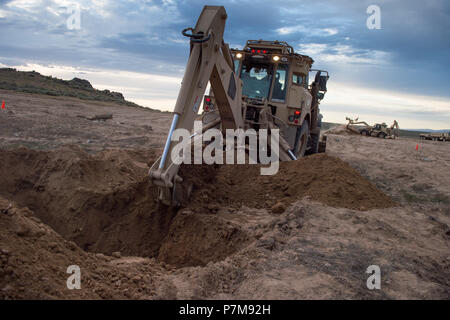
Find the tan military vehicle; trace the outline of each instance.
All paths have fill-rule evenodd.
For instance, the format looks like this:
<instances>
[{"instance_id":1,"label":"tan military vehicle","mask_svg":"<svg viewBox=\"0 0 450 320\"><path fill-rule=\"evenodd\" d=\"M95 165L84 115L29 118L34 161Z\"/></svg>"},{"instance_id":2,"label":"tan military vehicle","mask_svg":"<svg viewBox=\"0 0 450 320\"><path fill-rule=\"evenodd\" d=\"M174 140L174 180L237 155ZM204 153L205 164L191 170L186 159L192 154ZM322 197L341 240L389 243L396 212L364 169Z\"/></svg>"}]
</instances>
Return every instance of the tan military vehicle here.
<instances>
[{"instance_id":1,"label":"tan military vehicle","mask_svg":"<svg viewBox=\"0 0 450 320\"><path fill-rule=\"evenodd\" d=\"M249 40L242 50L232 49L230 50L234 59L235 74L239 76L242 81L242 99L246 102L244 111L245 121L249 127L256 129L261 128L260 115L261 110L268 107L271 111L269 114L273 121L281 130L283 136L292 147L292 152L296 157L325 151L325 143L320 141L321 116L318 106L326 91L326 84L329 76L327 71L311 69L314 60L308 56L295 53L292 47L287 42L256 40ZM218 118L219 111L216 107L214 93L211 89L210 95L205 96L203 120L205 124ZM312 93L313 87L308 84L310 74L314 74L314 83L319 84Z\"/></svg>"},{"instance_id":2,"label":"tan military vehicle","mask_svg":"<svg viewBox=\"0 0 450 320\"><path fill-rule=\"evenodd\" d=\"M367 128L363 128L360 132L361 135L372 136L378 137L381 138L385 138L389 136L388 132L388 128L386 123L382 123L380 124L376 124L373 126Z\"/></svg>"},{"instance_id":3,"label":"tan military vehicle","mask_svg":"<svg viewBox=\"0 0 450 320\"><path fill-rule=\"evenodd\" d=\"M363 121L359 121L357 117L355 120L348 117L346 119L348 122L347 127L346 125L347 130L367 136L372 136L382 138L387 138L394 139L399 136L399 127L398 123L395 119L393 123L389 128L386 123L376 124L372 126L367 123L368 122Z\"/></svg>"},{"instance_id":4,"label":"tan military vehicle","mask_svg":"<svg viewBox=\"0 0 450 320\"><path fill-rule=\"evenodd\" d=\"M180 164L176 164L170 156L175 144L171 139L175 129L192 130L202 101L204 107L202 132L192 132L191 140L201 139L203 133L210 128L220 128L224 136L227 129L254 129L259 136L260 129L266 129L270 135L280 132L278 158L282 161L294 160L305 155L325 151L325 141L320 141L321 118L319 104L327 90L326 84L329 77L326 71L310 69L314 61L311 57L295 52L292 46L282 41L249 40L242 50L230 50L228 45L222 40L227 16L224 7L214 6L205 6L194 28L187 28L182 31L183 35L190 38L190 54L182 84L175 107L173 120L162 156L152 167L149 173L151 182L160 187L159 198L163 203L175 205L180 203L180 195L184 193L183 179L178 173ZM211 86L210 95L204 97L208 81ZM309 74L314 72L314 80L309 84Z\"/></svg>"},{"instance_id":5,"label":"tan military vehicle","mask_svg":"<svg viewBox=\"0 0 450 320\"><path fill-rule=\"evenodd\" d=\"M450 132L445 132L441 133L434 133L420 134L420 139L430 140L439 141L450 141Z\"/></svg>"}]
</instances>

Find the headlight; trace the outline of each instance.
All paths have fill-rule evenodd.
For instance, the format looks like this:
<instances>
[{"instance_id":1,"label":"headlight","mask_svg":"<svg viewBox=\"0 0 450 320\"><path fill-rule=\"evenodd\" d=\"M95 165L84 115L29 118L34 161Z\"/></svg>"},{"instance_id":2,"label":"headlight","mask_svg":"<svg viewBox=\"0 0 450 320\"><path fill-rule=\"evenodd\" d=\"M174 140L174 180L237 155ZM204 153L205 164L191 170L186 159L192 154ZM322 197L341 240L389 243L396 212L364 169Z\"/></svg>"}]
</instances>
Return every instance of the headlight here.
<instances>
[{"instance_id":1,"label":"headlight","mask_svg":"<svg viewBox=\"0 0 450 320\"><path fill-rule=\"evenodd\" d=\"M242 57L242 53L237 53L236 56L237 59L241 59Z\"/></svg>"},{"instance_id":2,"label":"headlight","mask_svg":"<svg viewBox=\"0 0 450 320\"><path fill-rule=\"evenodd\" d=\"M278 56L273 56L272 60L273 58L273 61L279 61L280 59L280 57Z\"/></svg>"}]
</instances>

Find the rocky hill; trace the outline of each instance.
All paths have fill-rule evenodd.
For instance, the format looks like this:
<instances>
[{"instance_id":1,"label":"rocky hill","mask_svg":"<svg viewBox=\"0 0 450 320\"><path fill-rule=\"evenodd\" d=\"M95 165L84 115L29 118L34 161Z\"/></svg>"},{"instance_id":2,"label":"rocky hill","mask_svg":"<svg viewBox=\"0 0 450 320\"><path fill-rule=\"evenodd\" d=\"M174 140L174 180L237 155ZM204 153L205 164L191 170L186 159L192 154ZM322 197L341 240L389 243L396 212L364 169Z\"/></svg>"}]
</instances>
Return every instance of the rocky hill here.
<instances>
[{"instance_id":1,"label":"rocky hill","mask_svg":"<svg viewBox=\"0 0 450 320\"><path fill-rule=\"evenodd\" d=\"M130 106L142 107L134 103L126 100L120 92L115 92L107 90L99 90L94 88L89 81L83 79L75 78L71 80L63 80L50 76L46 76L34 71L28 72L18 71L12 68L0 68L0 89L22 92L48 95L53 96L62 96L75 97L86 100L107 101Z\"/></svg>"}]
</instances>

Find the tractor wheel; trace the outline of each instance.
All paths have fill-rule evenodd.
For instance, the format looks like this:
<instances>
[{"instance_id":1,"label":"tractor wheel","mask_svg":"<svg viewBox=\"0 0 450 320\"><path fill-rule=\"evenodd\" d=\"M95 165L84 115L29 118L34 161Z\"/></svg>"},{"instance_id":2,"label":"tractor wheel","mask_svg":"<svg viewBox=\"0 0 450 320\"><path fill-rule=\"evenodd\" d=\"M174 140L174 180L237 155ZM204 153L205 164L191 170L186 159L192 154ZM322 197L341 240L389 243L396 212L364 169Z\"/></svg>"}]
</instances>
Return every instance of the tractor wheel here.
<instances>
[{"instance_id":1,"label":"tractor wheel","mask_svg":"<svg viewBox=\"0 0 450 320\"><path fill-rule=\"evenodd\" d=\"M306 155L314 154L319 152L319 144L320 134L312 134L310 140L310 148L305 151Z\"/></svg>"},{"instance_id":2,"label":"tractor wheel","mask_svg":"<svg viewBox=\"0 0 450 320\"><path fill-rule=\"evenodd\" d=\"M311 135L308 146L309 147L306 152L307 155L314 154L321 152L319 151L321 142L320 141L320 132L322 125L322 116L320 113L317 122L317 126L319 130L320 131L316 134L311 134Z\"/></svg>"},{"instance_id":3,"label":"tractor wheel","mask_svg":"<svg viewBox=\"0 0 450 320\"><path fill-rule=\"evenodd\" d=\"M309 126L308 121L305 120L302 125L301 128L297 141L297 146L295 150L295 156L298 158L304 157L308 143L309 133Z\"/></svg>"},{"instance_id":4,"label":"tractor wheel","mask_svg":"<svg viewBox=\"0 0 450 320\"><path fill-rule=\"evenodd\" d=\"M386 134L384 132L380 132L377 136L377 137L385 139L386 138Z\"/></svg>"},{"instance_id":5,"label":"tractor wheel","mask_svg":"<svg viewBox=\"0 0 450 320\"><path fill-rule=\"evenodd\" d=\"M318 153L325 153L326 151L326 141L320 141L319 144Z\"/></svg>"},{"instance_id":6,"label":"tractor wheel","mask_svg":"<svg viewBox=\"0 0 450 320\"><path fill-rule=\"evenodd\" d=\"M367 130L364 129L360 131L360 134L363 135L367 135Z\"/></svg>"}]
</instances>

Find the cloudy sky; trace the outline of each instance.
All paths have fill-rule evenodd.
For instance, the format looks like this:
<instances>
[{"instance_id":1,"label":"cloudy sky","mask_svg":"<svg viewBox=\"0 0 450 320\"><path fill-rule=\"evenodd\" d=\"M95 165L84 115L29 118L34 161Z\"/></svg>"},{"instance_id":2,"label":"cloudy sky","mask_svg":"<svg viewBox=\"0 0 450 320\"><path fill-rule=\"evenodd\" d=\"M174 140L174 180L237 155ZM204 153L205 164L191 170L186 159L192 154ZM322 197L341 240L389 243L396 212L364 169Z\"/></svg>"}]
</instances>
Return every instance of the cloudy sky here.
<instances>
[{"instance_id":1,"label":"cloudy sky","mask_svg":"<svg viewBox=\"0 0 450 320\"><path fill-rule=\"evenodd\" d=\"M310 55L315 61L314 67L328 70L331 76L326 97L322 104L325 121L345 123L345 116L357 116L369 122L386 121L389 125L395 118L403 128L426 128L441 129L450 127L450 0L386 0L272 1L246 0L218 2L162 0L131 0L127 1L109 0L84 1L48 0L0 0L0 66L9 66L24 70L35 70L44 74L70 79L76 76L87 79L97 88L123 92L127 99L149 107L172 111L175 102L189 51L189 44L180 32L183 28L194 26L204 4L225 5L228 15L225 39L232 47L242 48L247 39L283 40L291 44L298 52ZM368 5L379 5L381 12L381 29L367 29ZM80 30L68 29L67 22L76 3L80 8Z\"/></svg>"}]
</instances>

